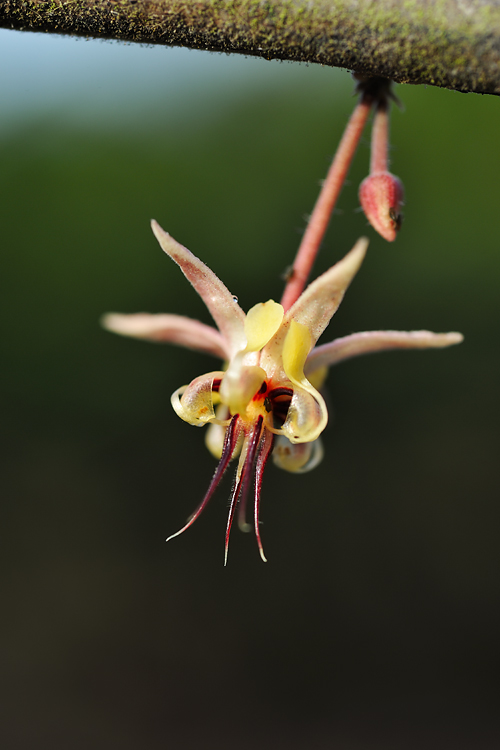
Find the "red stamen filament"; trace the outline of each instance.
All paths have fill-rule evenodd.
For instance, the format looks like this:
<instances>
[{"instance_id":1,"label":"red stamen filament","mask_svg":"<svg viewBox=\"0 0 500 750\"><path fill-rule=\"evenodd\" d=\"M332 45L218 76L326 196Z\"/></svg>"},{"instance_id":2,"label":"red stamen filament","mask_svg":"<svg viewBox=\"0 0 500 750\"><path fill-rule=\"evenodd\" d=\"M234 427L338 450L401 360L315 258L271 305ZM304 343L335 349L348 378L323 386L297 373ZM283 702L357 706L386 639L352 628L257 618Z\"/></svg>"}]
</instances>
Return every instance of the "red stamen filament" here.
<instances>
[{"instance_id":1,"label":"red stamen filament","mask_svg":"<svg viewBox=\"0 0 500 750\"><path fill-rule=\"evenodd\" d=\"M238 415L234 415L226 430L221 458L215 472L207 492L200 504L184 526L178 531L167 538L167 542L180 535L190 527L197 519L201 514L211 498L220 482L231 459L240 433L239 425L237 425Z\"/></svg>"},{"instance_id":2,"label":"red stamen filament","mask_svg":"<svg viewBox=\"0 0 500 750\"><path fill-rule=\"evenodd\" d=\"M227 565L229 538L237 506L239 508L238 519L239 528L246 532L250 528L245 519L246 507L250 484L254 480L254 526L259 552L263 561L267 563L260 535L259 522L260 501L264 469L272 452L274 436L270 431L263 429L264 419L263 415L259 415L255 422L247 439L247 451L240 474L232 490L225 537L225 550L224 565ZM222 478L233 455L243 428L239 415L234 415L227 428L221 457L207 492L198 507L181 529L167 538L167 542L180 535L190 527L201 514L213 495ZM271 405L271 410L282 423L285 419L294 390L286 387L277 387L270 391L267 397ZM267 390L267 384L263 383L257 395L262 398ZM213 390L218 391L220 384L220 379L214 379Z\"/></svg>"},{"instance_id":3,"label":"red stamen filament","mask_svg":"<svg viewBox=\"0 0 500 750\"><path fill-rule=\"evenodd\" d=\"M272 400L278 397L283 396L288 396L291 398L293 395L293 389L285 387L277 387L270 391L268 398Z\"/></svg>"},{"instance_id":4,"label":"red stamen filament","mask_svg":"<svg viewBox=\"0 0 500 750\"><path fill-rule=\"evenodd\" d=\"M248 445L247 452L240 476L234 486L231 498L225 538L225 550L224 565L227 565L228 548L230 533L236 508L239 502L245 505L249 487L249 482L254 465L257 450L262 432L263 418L260 414L257 419L253 430L248 440Z\"/></svg>"},{"instance_id":5,"label":"red stamen filament","mask_svg":"<svg viewBox=\"0 0 500 750\"><path fill-rule=\"evenodd\" d=\"M260 502L264 468L270 455L271 455L274 441L274 435L266 430L260 444L260 448L257 460L255 472L255 485L254 508L254 528L260 555L263 561L267 562L264 552L260 534L259 519Z\"/></svg>"}]
</instances>

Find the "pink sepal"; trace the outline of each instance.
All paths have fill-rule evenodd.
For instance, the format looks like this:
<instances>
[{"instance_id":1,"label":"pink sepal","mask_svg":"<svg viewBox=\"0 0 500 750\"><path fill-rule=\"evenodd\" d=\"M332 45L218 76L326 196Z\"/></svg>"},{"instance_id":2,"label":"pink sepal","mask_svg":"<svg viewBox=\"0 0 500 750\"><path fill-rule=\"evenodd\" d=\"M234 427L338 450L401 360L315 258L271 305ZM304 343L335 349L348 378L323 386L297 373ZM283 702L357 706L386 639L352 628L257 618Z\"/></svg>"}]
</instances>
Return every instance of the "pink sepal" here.
<instances>
[{"instance_id":1,"label":"pink sepal","mask_svg":"<svg viewBox=\"0 0 500 750\"><path fill-rule=\"evenodd\" d=\"M177 242L153 220L150 225L161 247L168 256L178 264L185 276L203 300L225 340L232 355L245 346L246 340L244 329L245 314L238 304L237 300L213 271L191 252Z\"/></svg>"},{"instance_id":2,"label":"pink sepal","mask_svg":"<svg viewBox=\"0 0 500 750\"><path fill-rule=\"evenodd\" d=\"M210 354L222 360L228 360L231 354L221 334L214 328L187 317L171 314L151 314L147 313L129 314L109 313L102 317L101 323L105 329L118 334L154 342L169 343Z\"/></svg>"},{"instance_id":3,"label":"pink sepal","mask_svg":"<svg viewBox=\"0 0 500 750\"><path fill-rule=\"evenodd\" d=\"M406 332L398 331L373 331L357 333L336 339L330 343L322 345L313 349L306 362L305 371L306 376L323 367L328 367L347 359L365 354L396 349L413 349L442 348L463 342L463 335L457 332L443 333L436 333L423 330Z\"/></svg>"}]
</instances>

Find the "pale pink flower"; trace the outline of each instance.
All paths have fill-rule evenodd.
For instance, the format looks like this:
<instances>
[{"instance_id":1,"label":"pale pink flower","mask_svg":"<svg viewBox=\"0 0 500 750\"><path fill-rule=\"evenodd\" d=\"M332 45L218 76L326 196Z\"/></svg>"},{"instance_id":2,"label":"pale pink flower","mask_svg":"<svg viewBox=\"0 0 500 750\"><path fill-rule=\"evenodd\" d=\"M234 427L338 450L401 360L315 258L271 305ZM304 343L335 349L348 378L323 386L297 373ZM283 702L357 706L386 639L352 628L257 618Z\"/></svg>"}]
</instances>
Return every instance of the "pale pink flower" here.
<instances>
[{"instance_id":1,"label":"pale pink flower","mask_svg":"<svg viewBox=\"0 0 500 750\"><path fill-rule=\"evenodd\" d=\"M246 530L245 508L248 492L254 487L254 527L261 558L265 560L259 529L259 510L263 472L270 455L278 467L293 472L306 472L318 465L324 453L319 439L328 421L327 407L320 392L329 366L362 354L398 348L439 348L462 342L460 333L376 331L353 334L316 347L317 342L340 304L346 290L360 267L369 242L363 237L344 258L310 284L288 310L272 300L256 305L245 315L236 298L205 264L152 221L152 229L163 250L176 263L203 300L217 325L217 329L186 317L170 314L108 314L103 319L104 327L116 333L152 341L173 343L210 354L226 362L224 369L207 373L178 389L172 396L172 407L183 420L197 426L209 425L206 443L219 462L205 497L183 527L168 539L179 535L192 525L207 505L231 460L239 456L225 536L225 560L227 556L229 536L236 509L239 504L239 526Z\"/></svg>"}]
</instances>

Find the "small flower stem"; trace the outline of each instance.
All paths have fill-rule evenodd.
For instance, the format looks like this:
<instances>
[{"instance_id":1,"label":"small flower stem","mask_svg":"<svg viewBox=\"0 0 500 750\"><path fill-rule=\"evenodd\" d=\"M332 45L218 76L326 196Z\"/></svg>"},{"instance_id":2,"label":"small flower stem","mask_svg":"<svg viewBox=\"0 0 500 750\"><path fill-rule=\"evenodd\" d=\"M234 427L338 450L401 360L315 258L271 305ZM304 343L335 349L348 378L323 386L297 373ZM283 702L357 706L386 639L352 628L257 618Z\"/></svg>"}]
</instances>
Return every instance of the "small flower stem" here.
<instances>
[{"instance_id":1,"label":"small flower stem","mask_svg":"<svg viewBox=\"0 0 500 750\"><path fill-rule=\"evenodd\" d=\"M386 103L379 103L374 116L372 128L371 143L370 174L377 172L386 172L388 169L388 152L389 130L389 120L388 107Z\"/></svg>"},{"instance_id":2,"label":"small flower stem","mask_svg":"<svg viewBox=\"0 0 500 750\"><path fill-rule=\"evenodd\" d=\"M330 218L344 182L372 106L374 102L371 96L364 95L353 111L321 190L297 253L292 269L291 274L284 291L281 303L286 311L293 305L303 291L328 225Z\"/></svg>"}]
</instances>

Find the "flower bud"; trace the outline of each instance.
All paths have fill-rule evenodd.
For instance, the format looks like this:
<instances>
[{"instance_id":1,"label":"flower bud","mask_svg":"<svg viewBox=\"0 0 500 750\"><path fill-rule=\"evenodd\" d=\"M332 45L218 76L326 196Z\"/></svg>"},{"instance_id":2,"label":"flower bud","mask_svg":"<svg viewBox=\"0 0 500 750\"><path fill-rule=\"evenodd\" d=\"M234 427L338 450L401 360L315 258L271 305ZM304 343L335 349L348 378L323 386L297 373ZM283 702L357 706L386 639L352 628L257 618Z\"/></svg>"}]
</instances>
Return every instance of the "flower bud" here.
<instances>
[{"instance_id":1,"label":"flower bud","mask_svg":"<svg viewBox=\"0 0 500 750\"><path fill-rule=\"evenodd\" d=\"M404 196L403 186L400 180L388 171L371 173L361 184L359 190L359 199L363 210L368 220L375 230L387 241L394 241L401 224L402 218L400 211Z\"/></svg>"}]
</instances>

